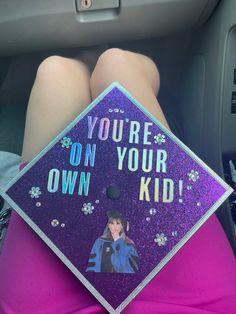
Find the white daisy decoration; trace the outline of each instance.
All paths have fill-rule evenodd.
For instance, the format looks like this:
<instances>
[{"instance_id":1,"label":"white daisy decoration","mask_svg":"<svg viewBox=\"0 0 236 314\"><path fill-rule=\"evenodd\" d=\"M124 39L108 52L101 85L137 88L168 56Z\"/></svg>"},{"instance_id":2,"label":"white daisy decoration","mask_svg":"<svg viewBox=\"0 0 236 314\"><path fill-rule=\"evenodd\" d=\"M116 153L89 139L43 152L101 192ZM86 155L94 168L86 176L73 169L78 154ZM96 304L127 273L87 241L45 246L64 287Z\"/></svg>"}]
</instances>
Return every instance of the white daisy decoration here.
<instances>
[{"instance_id":1,"label":"white daisy decoration","mask_svg":"<svg viewBox=\"0 0 236 314\"><path fill-rule=\"evenodd\" d=\"M199 178L199 172L197 171L192 170L187 174L188 176L190 181L196 182Z\"/></svg>"},{"instance_id":2,"label":"white daisy decoration","mask_svg":"<svg viewBox=\"0 0 236 314\"><path fill-rule=\"evenodd\" d=\"M154 142L159 145L161 145L166 142L165 137L165 135L160 133L158 133L158 134L154 136Z\"/></svg>"},{"instance_id":3,"label":"white daisy decoration","mask_svg":"<svg viewBox=\"0 0 236 314\"><path fill-rule=\"evenodd\" d=\"M72 144L71 138L64 136L66 137L62 137L64 138L59 142L61 143L61 147L66 148L70 148L70 147Z\"/></svg>"},{"instance_id":4,"label":"white daisy decoration","mask_svg":"<svg viewBox=\"0 0 236 314\"><path fill-rule=\"evenodd\" d=\"M39 196L43 193L41 192L39 187L33 187L35 186L31 187L31 188L29 192L31 198L39 198Z\"/></svg>"},{"instance_id":5,"label":"white daisy decoration","mask_svg":"<svg viewBox=\"0 0 236 314\"><path fill-rule=\"evenodd\" d=\"M154 240L154 242L156 242L158 246L162 246L166 245L167 239L167 238L164 233L160 233L162 234L156 234L156 236Z\"/></svg>"},{"instance_id":6,"label":"white daisy decoration","mask_svg":"<svg viewBox=\"0 0 236 314\"><path fill-rule=\"evenodd\" d=\"M84 203L82 208L81 211L86 215L92 214L94 209L94 205L93 207L91 203Z\"/></svg>"}]
</instances>

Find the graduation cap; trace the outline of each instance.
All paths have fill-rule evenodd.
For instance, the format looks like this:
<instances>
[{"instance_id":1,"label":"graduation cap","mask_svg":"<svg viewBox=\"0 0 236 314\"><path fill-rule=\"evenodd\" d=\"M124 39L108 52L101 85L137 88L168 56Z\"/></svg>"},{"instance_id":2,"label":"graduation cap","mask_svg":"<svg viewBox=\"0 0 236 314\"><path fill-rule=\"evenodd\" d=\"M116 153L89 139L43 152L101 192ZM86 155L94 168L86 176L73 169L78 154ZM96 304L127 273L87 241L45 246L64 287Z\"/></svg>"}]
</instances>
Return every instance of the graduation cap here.
<instances>
[{"instance_id":1,"label":"graduation cap","mask_svg":"<svg viewBox=\"0 0 236 314\"><path fill-rule=\"evenodd\" d=\"M120 313L164 266L214 212L231 193L232 189L172 133L167 129L137 101L118 83L113 83L96 99L47 146L11 181L1 194L18 213L101 303L111 313ZM125 236L115 237L108 243L102 234L110 214L120 218L130 229L125 228ZM96 269L92 272L87 271L89 258L96 259ZM103 247L104 255L90 254L95 245ZM127 261L117 262L114 256L122 251ZM117 234L120 226L115 226L113 234ZM106 260L106 266L98 266ZM113 213L106 214L112 207ZM123 241L127 235L130 241ZM71 246L81 248L71 250ZM123 262L127 264L126 268L122 266ZM104 271L108 267L111 271Z\"/></svg>"}]
</instances>

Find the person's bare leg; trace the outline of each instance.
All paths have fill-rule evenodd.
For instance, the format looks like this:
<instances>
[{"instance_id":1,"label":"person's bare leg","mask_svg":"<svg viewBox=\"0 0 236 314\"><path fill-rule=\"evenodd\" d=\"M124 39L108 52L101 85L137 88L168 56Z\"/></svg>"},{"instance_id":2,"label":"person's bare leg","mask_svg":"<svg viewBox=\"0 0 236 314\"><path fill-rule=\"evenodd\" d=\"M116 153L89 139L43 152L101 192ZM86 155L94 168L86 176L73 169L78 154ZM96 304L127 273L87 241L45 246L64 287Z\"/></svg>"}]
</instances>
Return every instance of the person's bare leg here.
<instances>
[{"instance_id":1,"label":"person's bare leg","mask_svg":"<svg viewBox=\"0 0 236 314\"><path fill-rule=\"evenodd\" d=\"M156 98L160 85L160 77L157 68L151 59L143 55L115 48L112 48L103 53L99 58L91 77L91 81L90 82L92 98L96 98L106 87L114 81L118 81L120 83L144 106L161 122L168 127L168 125L160 106Z\"/></svg>"},{"instance_id":2,"label":"person's bare leg","mask_svg":"<svg viewBox=\"0 0 236 314\"><path fill-rule=\"evenodd\" d=\"M89 82L90 78L88 70L84 63L77 60L64 58L57 56L52 56L43 61L39 67L34 85L30 96L27 114L25 131L22 155L22 161L29 161L45 146L70 122L91 102L90 89Z\"/></svg>"},{"instance_id":3,"label":"person's bare leg","mask_svg":"<svg viewBox=\"0 0 236 314\"><path fill-rule=\"evenodd\" d=\"M76 313L78 308L83 307L84 303L80 304L79 300L89 303L89 295L85 293L80 283L75 277L57 258L16 212L13 211L0 259L0 313ZM29 101L23 148L23 161L29 161L49 142L91 102L89 82L90 76L86 66L80 61L57 57L50 57L40 65Z\"/></svg>"},{"instance_id":4,"label":"person's bare leg","mask_svg":"<svg viewBox=\"0 0 236 314\"><path fill-rule=\"evenodd\" d=\"M235 261L232 250L220 225L215 215L212 215L208 221L201 228L167 264L158 274L127 307L127 311L131 313L137 313L142 306L134 301L142 301L148 300L152 302L152 307L156 305L155 309L159 308L159 312L166 311L167 307L172 313L193 312L191 309L199 309L216 312L219 308L224 309L224 313L234 313L235 307ZM158 71L154 63L148 58L142 55L118 49L110 49L101 55L96 65L90 81L91 93L93 99L107 87L112 81L118 81L145 107L161 122L168 127L167 122L156 98L159 89L160 81ZM204 255L204 259L198 258ZM223 268L222 265L228 265Z\"/></svg>"}]
</instances>

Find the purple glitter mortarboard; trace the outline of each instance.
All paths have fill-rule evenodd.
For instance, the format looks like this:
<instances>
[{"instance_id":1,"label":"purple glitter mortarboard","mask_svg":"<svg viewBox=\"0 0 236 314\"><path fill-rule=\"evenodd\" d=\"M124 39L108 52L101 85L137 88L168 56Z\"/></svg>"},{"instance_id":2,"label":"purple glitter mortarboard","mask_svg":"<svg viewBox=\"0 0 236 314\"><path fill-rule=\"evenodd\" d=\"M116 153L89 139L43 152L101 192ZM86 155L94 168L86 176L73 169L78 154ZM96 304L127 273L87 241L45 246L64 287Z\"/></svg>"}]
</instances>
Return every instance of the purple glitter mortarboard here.
<instances>
[{"instance_id":1,"label":"purple glitter mortarboard","mask_svg":"<svg viewBox=\"0 0 236 314\"><path fill-rule=\"evenodd\" d=\"M118 83L113 83L25 167L8 185L2 193L3 197L47 244L75 275L102 304L111 313L119 313L148 283L214 212L231 193L232 189L188 148L155 118ZM117 240L109 229L108 221L122 225L123 232Z\"/></svg>"}]
</instances>

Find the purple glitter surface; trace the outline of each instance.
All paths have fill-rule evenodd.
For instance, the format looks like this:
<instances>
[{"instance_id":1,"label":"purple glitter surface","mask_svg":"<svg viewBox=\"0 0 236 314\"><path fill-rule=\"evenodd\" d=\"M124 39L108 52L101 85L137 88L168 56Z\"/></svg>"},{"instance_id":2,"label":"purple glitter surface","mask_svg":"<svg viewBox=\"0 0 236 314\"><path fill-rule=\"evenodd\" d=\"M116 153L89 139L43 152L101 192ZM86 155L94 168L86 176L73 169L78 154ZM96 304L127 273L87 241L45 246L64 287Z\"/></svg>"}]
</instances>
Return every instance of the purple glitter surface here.
<instances>
[{"instance_id":1,"label":"purple glitter surface","mask_svg":"<svg viewBox=\"0 0 236 314\"><path fill-rule=\"evenodd\" d=\"M203 167L191 157L125 95L118 88L114 88L95 106L44 155L7 191L8 195L47 236L107 301L112 307L117 308L193 227L227 190ZM119 210L128 221L131 229L126 233L134 242L139 256L140 264L138 272L134 274L122 273L92 273L86 272L89 255L94 242L102 234L107 222L106 212L111 209ZM63 170L78 172L78 179L81 172L91 173L88 196L78 194L78 186L77 182L73 194L62 194L62 174ZM71 145L63 148L61 141L65 135L73 143L79 142L82 146L82 151L80 163L77 167L70 164ZM58 190L52 193L48 192L48 177L50 169L58 169L60 176ZM85 166L85 151L87 143L96 145L96 150L94 166ZM115 142L112 138L112 132L115 119L124 121L123 136L121 141ZM153 166L151 172L143 172L142 167L142 157L145 148L149 154L153 149ZM99 139L99 125L102 118L108 118L110 122L109 137L105 140ZM129 143L131 121L137 121L141 124L138 143ZM141 177L150 178L148 186L150 200L139 200ZM138 152L138 168L135 172L128 169L128 157L132 148L136 148ZM156 171L157 155L157 150L163 150L167 153L166 166L166 171ZM116 184L120 189L121 197L115 200L109 199L106 195L106 188L112 184ZM162 187L171 179L174 185L173 201L162 202L170 197ZM117 147L127 148L122 170L118 169ZM88 116L98 118L93 130L92 138L88 138ZM41 192L38 198L32 198L29 193L32 187L39 187ZM89 203L93 206L92 213L86 215L81 209L85 203ZM144 144L144 136L145 122L149 122L148 135ZM162 245L157 237L162 234ZM159 144L155 142L154 136L158 136ZM155 182L159 184L159 189L155 189ZM159 194L157 201L157 190Z\"/></svg>"}]
</instances>

